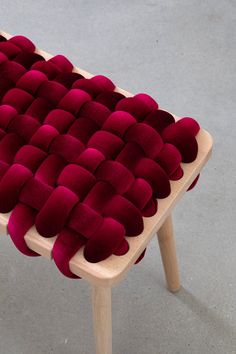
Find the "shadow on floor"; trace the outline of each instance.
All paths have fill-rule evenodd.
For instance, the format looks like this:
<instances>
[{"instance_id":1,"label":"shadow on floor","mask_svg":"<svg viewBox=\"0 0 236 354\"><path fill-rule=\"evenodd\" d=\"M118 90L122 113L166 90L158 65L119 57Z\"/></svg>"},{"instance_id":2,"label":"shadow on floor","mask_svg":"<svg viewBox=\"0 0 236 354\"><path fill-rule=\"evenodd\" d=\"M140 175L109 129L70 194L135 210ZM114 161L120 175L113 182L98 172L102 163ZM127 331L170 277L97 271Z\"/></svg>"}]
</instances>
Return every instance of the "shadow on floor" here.
<instances>
[{"instance_id":1,"label":"shadow on floor","mask_svg":"<svg viewBox=\"0 0 236 354\"><path fill-rule=\"evenodd\" d=\"M232 347L236 348L236 329L234 328L222 318L212 309L204 304L194 295L189 291L183 287L181 287L179 292L174 295L195 314L199 317L202 322L208 325L209 331L212 332L218 336L221 337L224 342L227 341L228 344L232 345Z\"/></svg>"}]
</instances>

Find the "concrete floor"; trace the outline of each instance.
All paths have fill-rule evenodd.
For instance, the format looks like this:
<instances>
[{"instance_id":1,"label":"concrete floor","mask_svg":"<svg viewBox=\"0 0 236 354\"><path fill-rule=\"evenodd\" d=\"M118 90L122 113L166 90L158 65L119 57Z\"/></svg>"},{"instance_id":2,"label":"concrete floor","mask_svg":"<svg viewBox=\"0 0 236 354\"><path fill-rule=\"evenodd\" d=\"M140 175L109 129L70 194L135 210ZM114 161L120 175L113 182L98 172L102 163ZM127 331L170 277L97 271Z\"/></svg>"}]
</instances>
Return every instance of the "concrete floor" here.
<instances>
[{"instance_id":1,"label":"concrete floor","mask_svg":"<svg viewBox=\"0 0 236 354\"><path fill-rule=\"evenodd\" d=\"M8 32L29 36L41 48L54 53L64 53L76 64L90 72L107 74L120 86L132 92L147 92L154 96L161 106L179 115L195 117L214 137L215 143L213 157L203 172L198 187L186 195L175 211L174 216L177 247L181 270L182 288L176 296L166 292L158 248L155 239L151 243L144 261L132 269L125 281L114 289L113 309L114 354L236 354L236 217L235 139L236 135L235 105L236 82L235 58L236 50L236 0L215 1L211 0L120 1L42 0L38 2L26 0L0 0L1 28ZM71 281L60 275L53 264L44 259L31 259L23 256L15 250L10 240L2 237L0 241L0 354L93 354L93 342L89 286L83 281Z\"/></svg>"}]
</instances>

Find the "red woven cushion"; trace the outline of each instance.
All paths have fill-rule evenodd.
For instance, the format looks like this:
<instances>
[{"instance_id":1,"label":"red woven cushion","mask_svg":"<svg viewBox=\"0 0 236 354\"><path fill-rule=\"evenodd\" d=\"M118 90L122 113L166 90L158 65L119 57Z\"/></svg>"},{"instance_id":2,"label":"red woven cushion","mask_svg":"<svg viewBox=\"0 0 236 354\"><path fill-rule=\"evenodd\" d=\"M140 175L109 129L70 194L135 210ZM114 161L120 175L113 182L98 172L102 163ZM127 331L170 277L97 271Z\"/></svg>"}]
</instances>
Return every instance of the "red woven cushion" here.
<instances>
[{"instance_id":1,"label":"red woven cushion","mask_svg":"<svg viewBox=\"0 0 236 354\"><path fill-rule=\"evenodd\" d=\"M127 98L122 94L115 91L115 86L111 80L101 75L88 79L73 71L73 65L62 55L58 55L48 60L36 53L34 44L24 36L15 36L8 40L1 36L0 45L0 213L11 212L8 225L8 231L16 247L24 254L31 256L38 256L27 247L23 237L33 224L42 237L51 237L58 235L53 248L52 254L58 268L66 277L79 278L70 272L69 261L83 245L84 255L89 262L99 262L112 255L120 256L129 251L128 237L138 237L143 230L143 217L153 216L157 211L157 198L166 198L171 193L170 180L180 179L183 174L180 162L191 162L196 158L198 148L196 138L200 126L193 118L182 118L177 123L171 114L159 108L155 100L147 94L140 94ZM144 251L137 262L144 256Z\"/></svg>"}]
</instances>

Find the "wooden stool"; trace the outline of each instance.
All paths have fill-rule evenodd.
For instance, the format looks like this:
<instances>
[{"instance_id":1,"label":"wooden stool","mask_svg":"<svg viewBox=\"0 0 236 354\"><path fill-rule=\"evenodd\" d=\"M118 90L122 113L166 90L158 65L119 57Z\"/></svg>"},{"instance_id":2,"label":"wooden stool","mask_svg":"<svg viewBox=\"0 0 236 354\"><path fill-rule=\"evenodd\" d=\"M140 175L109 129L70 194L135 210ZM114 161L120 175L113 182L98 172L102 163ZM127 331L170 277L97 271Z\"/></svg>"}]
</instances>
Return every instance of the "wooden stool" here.
<instances>
[{"instance_id":1,"label":"wooden stool","mask_svg":"<svg viewBox=\"0 0 236 354\"><path fill-rule=\"evenodd\" d=\"M156 232L158 235L158 240L168 288L171 292L175 292L179 290L180 284L175 244L173 233L171 214L173 208L194 180L206 163L211 154L212 146L212 139L209 133L205 130L201 129L197 136L197 140L199 149L197 157L195 161L191 163L181 165L185 175L178 181L171 182L171 194L165 199L158 200L158 211L156 215L148 218L144 218L144 231L137 237L131 237L128 239L130 248L127 254L118 257L114 255L105 260L98 263L90 263L84 258L82 249L70 260L70 271L88 281L92 287L92 302L93 310L94 330L96 342L96 354L112 354L112 323L111 290L112 286L120 282L137 259L144 250ZM52 258L51 253L56 237L50 238L45 238L39 235L34 226L24 237L29 248L48 259ZM1 233L7 234L7 225L10 214L0 214L0 219ZM78 68L75 71L87 78L94 76ZM128 97L133 95L128 92L121 89L116 89L116 91L121 93ZM38 49L37 52L48 59L52 56ZM11 38L10 34L2 33L7 38Z\"/></svg>"}]
</instances>

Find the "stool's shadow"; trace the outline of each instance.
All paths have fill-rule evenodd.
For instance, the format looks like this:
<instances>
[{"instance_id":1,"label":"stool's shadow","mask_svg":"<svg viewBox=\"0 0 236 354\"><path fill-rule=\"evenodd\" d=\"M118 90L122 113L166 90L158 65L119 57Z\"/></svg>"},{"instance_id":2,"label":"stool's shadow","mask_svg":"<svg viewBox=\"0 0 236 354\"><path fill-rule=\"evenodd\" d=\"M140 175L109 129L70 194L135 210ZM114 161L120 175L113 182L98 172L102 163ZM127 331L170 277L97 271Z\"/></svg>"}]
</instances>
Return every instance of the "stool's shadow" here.
<instances>
[{"instance_id":1,"label":"stool's shadow","mask_svg":"<svg viewBox=\"0 0 236 354\"><path fill-rule=\"evenodd\" d=\"M236 345L236 328L233 327L222 318L218 316L216 312L204 304L193 294L188 290L182 286L181 286L180 290L174 295L195 314L198 316L201 321L207 325L211 330L225 341L226 339L232 346L233 344L235 349Z\"/></svg>"}]
</instances>

